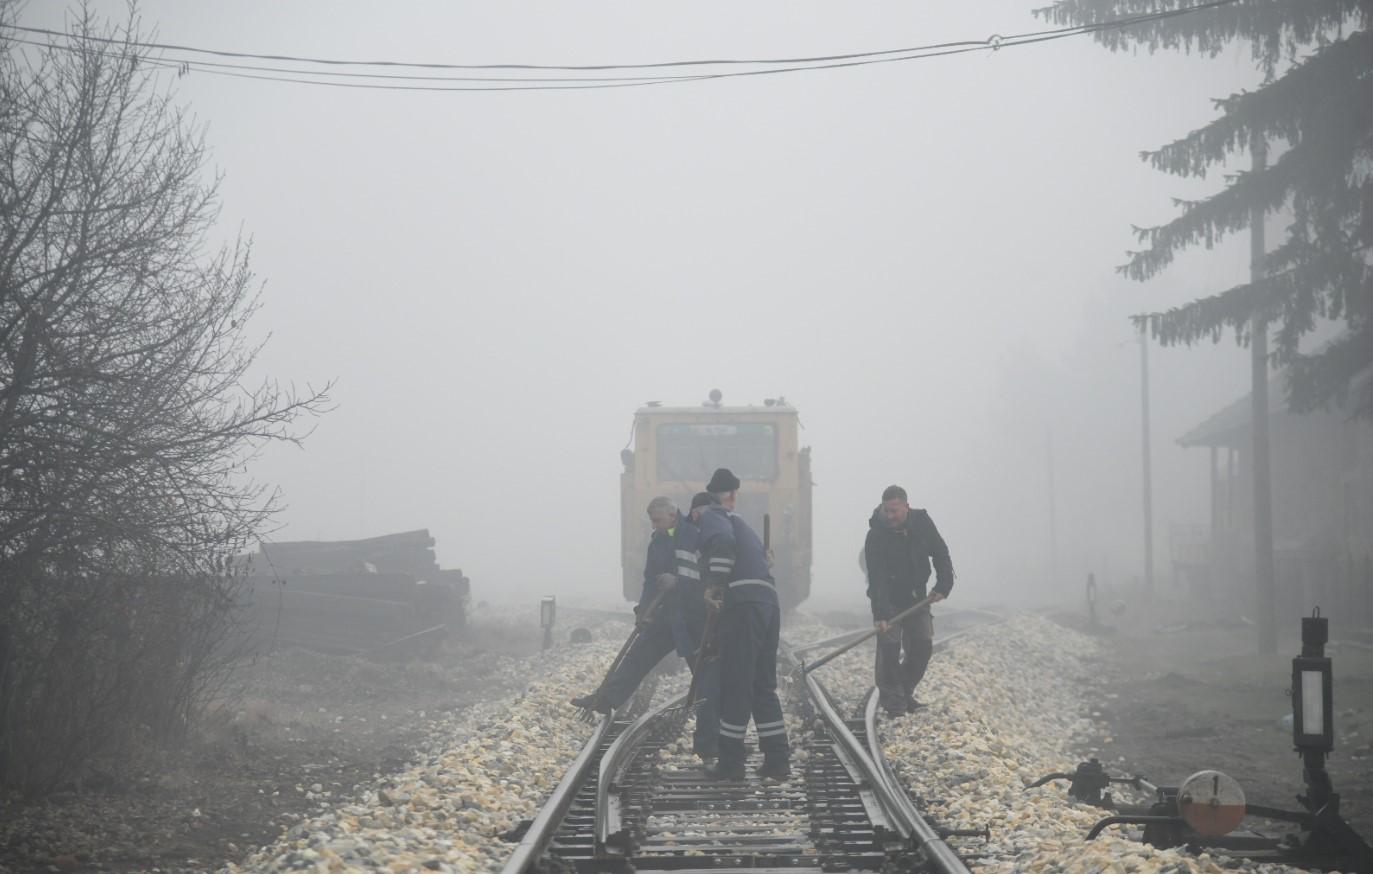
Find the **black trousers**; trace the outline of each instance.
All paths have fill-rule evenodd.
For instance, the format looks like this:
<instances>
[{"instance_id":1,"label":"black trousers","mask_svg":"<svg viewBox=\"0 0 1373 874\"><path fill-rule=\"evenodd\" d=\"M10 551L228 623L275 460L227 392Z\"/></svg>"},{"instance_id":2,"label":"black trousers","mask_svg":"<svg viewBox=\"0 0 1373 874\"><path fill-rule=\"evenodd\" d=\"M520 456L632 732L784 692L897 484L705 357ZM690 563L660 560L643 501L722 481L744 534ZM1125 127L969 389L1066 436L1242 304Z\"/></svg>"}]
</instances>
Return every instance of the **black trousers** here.
<instances>
[{"instance_id":1,"label":"black trousers","mask_svg":"<svg viewBox=\"0 0 1373 874\"><path fill-rule=\"evenodd\" d=\"M670 622L661 616L642 630L617 669L613 672L600 691L615 709L621 707L634 693L643 680L664 657L676 654L676 645ZM710 661L702 665L703 676L698 684L698 701L693 746L694 752L707 756L716 756L718 730L718 662Z\"/></svg>"},{"instance_id":2,"label":"black trousers","mask_svg":"<svg viewBox=\"0 0 1373 874\"><path fill-rule=\"evenodd\" d=\"M725 766L742 766L746 756L744 737L750 718L754 723L759 739L759 747L767 757L789 757L789 745L777 689L776 667L780 628L780 611L777 605L763 602L742 602L726 606L720 616L718 635L720 653L719 762Z\"/></svg>"},{"instance_id":3,"label":"black trousers","mask_svg":"<svg viewBox=\"0 0 1373 874\"><path fill-rule=\"evenodd\" d=\"M886 634L879 634L876 639L875 683L878 687L880 705L889 710L905 710L911 701L916 687L925 674L931 657L933 645L932 613L926 607L891 627Z\"/></svg>"}]
</instances>

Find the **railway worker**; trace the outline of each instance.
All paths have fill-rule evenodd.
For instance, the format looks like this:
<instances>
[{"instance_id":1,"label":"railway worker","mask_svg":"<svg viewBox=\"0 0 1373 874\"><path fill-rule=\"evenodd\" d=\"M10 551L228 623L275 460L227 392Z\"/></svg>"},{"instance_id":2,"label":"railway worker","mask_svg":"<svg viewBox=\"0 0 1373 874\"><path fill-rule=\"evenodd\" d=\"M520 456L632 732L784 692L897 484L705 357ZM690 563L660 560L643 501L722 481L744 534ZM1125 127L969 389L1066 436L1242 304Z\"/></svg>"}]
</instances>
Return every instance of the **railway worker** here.
<instances>
[{"instance_id":1,"label":"railway worker","mask_svg":"<svg viewBox=\"0 0 1373 874\"><path fill-rule=\"evenodd\" d=\"M737 780L744 778L746 754L744 740L750 718L754 723L765 760L757 773L760 777L783 780L790 774L790 752L781 705L776 690L776 667L780 630L780 606L762 542L748 524L733 511L740 482L728 469L717 469L706 489L718 502L706 507L699 517L701 550L700 565L706 579L706 600L712 610L717 611L720 687L718 761L706 770L707 778Z\"/></svg>"},{"instance_id":2,"label":"railway worker","mask_svg":"<svg viewBox=\"0 0 1373 874\"><path fill-rule=\"evenodd\" d=\"M671 499L659 495L648 504L647 513L653 530L647 551L643 587L635 610L638 635L619 665L598 691L571 700L572 705L602 713L612 712L630 698L649 672L674 651L694 667L696 650L702 640L706 616L701 576L697 567L698 529L690 519L682 515ZM708 677L697 686L703 699L696 713L695 751L703 758L714 758L718 732L715 716L717 694ZM654 615L645 615L650 604L661 591L666 593Z\"/></svg>"},{"instance_id":3,"label":"railway worker","mask_svg":"<svg viewBox=\"0 0 1373 874\"><path fill-rule=\"evenodd\" d=\"M870 518L863 553L874 625L879 631L876 648L875 683L879 691L879 702L889 716L903 715L924 706L913 695L928 666L933 649L933 624L929 605L894 624L888 620L925 597L932 563L937 581L930 596L933 602L944 600L952 590L954 575L948 548L926 510L910 508L906 490L894 484L883 491L882 500Z\"/></svg>"}]
</instances>

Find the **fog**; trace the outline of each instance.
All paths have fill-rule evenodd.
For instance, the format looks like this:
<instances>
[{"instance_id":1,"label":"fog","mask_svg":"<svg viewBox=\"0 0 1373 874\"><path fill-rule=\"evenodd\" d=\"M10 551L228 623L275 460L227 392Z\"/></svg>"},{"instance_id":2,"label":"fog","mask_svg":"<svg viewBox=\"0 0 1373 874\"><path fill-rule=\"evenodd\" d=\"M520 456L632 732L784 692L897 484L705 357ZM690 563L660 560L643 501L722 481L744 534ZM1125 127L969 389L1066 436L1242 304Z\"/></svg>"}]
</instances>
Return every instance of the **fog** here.
<instances>
[{"instance_id":1,"label":"fog","mask_svg":"<svg viewBox=\"0 0 1373 874\"><path fill-rule=\"evenodd\" d=\"M189 74L165 79L203 124L222 178L223 236L250 235L266 304L252 328L268 341L259 372L301 384L336 380L335 404L302 447L270 446L250 472L283 494L277 539L351 538L428 527L443 565L465 570L478 600L551 594L612 604L619 599L619 460L636 408L648 400L692 406L718 387L729 405L783 395L799 410L815 476L814 604L863 604L856 555L883 486L900 482L933 517L949 542L960 581L953 597L977 601L1077 593L1087 572L1121 583L1142 574L1139 347L1127 317L1229 288L1248 270L1244 241L1182 256L1160 279L1141 285L1116 275L1137 226L1173 216L1172 197L1198 197L1224 182L1178 180L1152 170L1137 157L1211 119L1212 99L1259 82L1243 49L1209 60L1170 54L1113 55L1084 37L1021 48L859 68L611 90L473 94L332 89ZM608 63L862 51L1043 29L1027 2L586 4L363 3L359 2L143 2L142 21L164 42L259 53L473 63ZM1207 520L1205 450L1181 450L1175 438L1248 389L1248 355L1227 338L1215 347L1151 350L1156 565L1165 586L1168 525ZM65 3L30 3L19 23L60 27ZM124 0L100 0L94 10L120 19Z\"/></svg>"}]
</instances>

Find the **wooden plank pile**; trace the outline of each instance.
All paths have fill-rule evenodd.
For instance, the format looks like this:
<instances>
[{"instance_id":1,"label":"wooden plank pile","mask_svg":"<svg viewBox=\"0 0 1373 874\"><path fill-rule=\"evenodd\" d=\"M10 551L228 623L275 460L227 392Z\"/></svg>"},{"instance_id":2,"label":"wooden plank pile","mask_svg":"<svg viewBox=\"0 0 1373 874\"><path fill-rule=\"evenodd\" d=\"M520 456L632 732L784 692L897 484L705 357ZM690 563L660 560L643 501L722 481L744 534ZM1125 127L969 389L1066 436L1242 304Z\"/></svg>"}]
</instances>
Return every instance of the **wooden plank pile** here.
<instances>
[{"instance_id":1,"label":"wooden plank pile","mask_svg":"<svg viewBox=\"0 0 1373 874\"><path fill-rule=\"evenodd\" d=\"M262 646L299 646L321 652L409 656L438 645L447 635L465 624L471 582L458 570L440 570L434 555L434 539L423 530L352 541L307 541L266 544L262 550L241 560L251 579L249 619Z\"/></svg>"},{"instance_id":2,"label":"wooden plank pile","mask_svg":"<svg viewBox=\"0 0 1373 874\"><path fill-rule=\"evenodd\" d=\"M427 529L412 531L360 540L340 541L303 541L265 544L259 555L268 566L272 575L343 573L364 572L409 574L421 579L439 571L434 551L435 541Z\"/></svg>"}]
</instances>

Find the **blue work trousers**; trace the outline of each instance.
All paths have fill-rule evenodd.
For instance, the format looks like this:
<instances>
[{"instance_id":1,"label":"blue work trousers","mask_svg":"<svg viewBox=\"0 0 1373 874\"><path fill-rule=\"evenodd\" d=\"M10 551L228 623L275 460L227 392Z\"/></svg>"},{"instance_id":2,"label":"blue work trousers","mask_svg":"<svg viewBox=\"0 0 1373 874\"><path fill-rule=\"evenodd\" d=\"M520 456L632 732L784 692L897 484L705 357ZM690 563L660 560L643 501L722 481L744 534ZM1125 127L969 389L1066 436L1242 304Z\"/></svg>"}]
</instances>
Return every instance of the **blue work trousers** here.
<instances>
[{"instance_id":1,"label":"blue work trousers","mask_svg":"<svg viewBox=\"0 0 1373 874\"><path fill-rule=\"evenodd\" d=\"M718 634L720 653L719 761L722 767L742 766L746 756L744 739L749 720L753 721L759 740L759 746L767 758L789 759L789 745L777 688L776 664L780 632L780 611L777 605L765 602L743 602L727 605L720 614Z\"/></svg>"}]
</instances>

